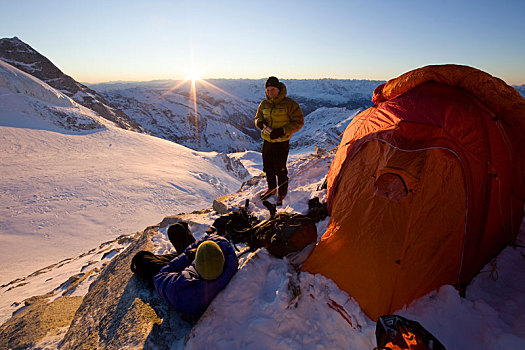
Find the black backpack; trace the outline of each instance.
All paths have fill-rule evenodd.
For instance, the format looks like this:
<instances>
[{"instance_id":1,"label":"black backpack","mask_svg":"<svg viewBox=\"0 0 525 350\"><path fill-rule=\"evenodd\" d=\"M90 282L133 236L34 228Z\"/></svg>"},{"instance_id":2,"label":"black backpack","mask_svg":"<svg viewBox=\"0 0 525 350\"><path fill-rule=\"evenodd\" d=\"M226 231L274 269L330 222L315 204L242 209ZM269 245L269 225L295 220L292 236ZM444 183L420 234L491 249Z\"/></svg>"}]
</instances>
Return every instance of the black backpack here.
<instances>
[{"instance_id":1,"label":"black backpack","mask_svg":"<svg viewBox=\"0 0 525 350\"><path fill-rule=\"evenodd\" d=\"M384 315L379 318L376 325L376 335L377 347L374 349L383 350L446 350L442 343L416 321L409 320L401 316L395 315Z\"/></svg>"},{"instance_id":2,"label":"black backpack","mask_svg":"<svg viewBox=\"0 0 525 350\"><path fill-rule=\"evenodd\" d=\"M248 243L250 240L250 230L261 221L250 213L246 207L241 207L240 209L234 210L227 214L221 216L215 220L211 227L207 231L208 234L215 233L224 237L231 241L234 245L240 243Z\"/></svg>"},{"instance_id":3,"label":"black backpack","mask_svg":"<svg viewBox=\"0 0 525 350\"><path fill-rule=\"evenodd\" d=\"M280 258L294 252L300 251L309 244L317 242L317 232L315 222L307 216L300 214L294 214L283 212L276 214L276 209L274 205L266 201L263 202L270 212L270 219L262 221L249 213L247 201L245 206L224 215L215 220L212 226L207 232L211 233L215 232L229 239L233 244L244 243L248 244L251 251L264 247L273 255Z\"/></svg>"},{"instance_id":4,"label":"black backpack","mask_svg":"<svg viewBox=\"0 0 525 350\"><path fill-rule=\"evenodd\" d=\"M272 255L281 258L287 255L301 250L308 245L317 241L317 230L314 221L310 218L301 214L282 212L260 223L255 226L249 244L252 249L256 249L264 246Z\"/></svg>"}]
</instances>

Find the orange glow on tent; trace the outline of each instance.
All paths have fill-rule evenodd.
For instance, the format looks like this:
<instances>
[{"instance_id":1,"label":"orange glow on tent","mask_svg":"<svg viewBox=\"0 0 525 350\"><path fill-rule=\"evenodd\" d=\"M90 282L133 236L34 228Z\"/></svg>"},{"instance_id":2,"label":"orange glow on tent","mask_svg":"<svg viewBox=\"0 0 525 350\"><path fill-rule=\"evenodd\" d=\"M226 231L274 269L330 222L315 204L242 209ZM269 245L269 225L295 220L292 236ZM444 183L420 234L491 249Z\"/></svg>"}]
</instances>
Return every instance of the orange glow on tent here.
<instances>
[{"instance_id":1,"label":"orange glow on tent","mask_svg":"<svg viewBox=\"0 0 525 350\"><path fill-rule=\"evenodd\" d=\"M327 176L330 220L327 230L302 269L329 277L358 302L365 313L373 320L384 314L390 314L412 301L445 284L464 288L485 264L516 237L523 215L525 195L525 101L517 91L500 80L474 68L455 65L426 66L407 73L376 88L373 98L375 105L356 116L346 129Z\"/></svg>"}]
</instances>

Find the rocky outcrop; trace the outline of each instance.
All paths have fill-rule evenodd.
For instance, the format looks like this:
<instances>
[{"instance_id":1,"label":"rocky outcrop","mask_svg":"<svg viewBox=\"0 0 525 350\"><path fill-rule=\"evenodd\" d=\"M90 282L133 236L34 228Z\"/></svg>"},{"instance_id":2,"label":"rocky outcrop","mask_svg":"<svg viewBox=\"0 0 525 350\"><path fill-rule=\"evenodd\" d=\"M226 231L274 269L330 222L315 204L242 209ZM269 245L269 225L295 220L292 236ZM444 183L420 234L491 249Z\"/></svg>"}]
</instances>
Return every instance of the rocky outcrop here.
<instances>
[{"instance_id":1,"label":"rocky outcrop","mask_svg":"<svg viewBox=\"0 0 525 350\"><path fill-rule=\"evenodd\" d=\"M43 81L49 85L65 94L78 103L98 113L100 116L113 122L118 126L124 129L140 132L147 132L139 124L122 111L117 108L107 101L104 97L65 74L48 59L39 53L31 47L16 37L0 39L0 59L21 70Z\"/></svg>"},{"instance_id":2,"label":"rocky outcrop","mask_svg":"<svg viewBox=\"0 0 525 350\"><path fill-rule=\"evenodd\" d=\"M75 315L68 331L60 345L60 349L111 349L134 348L154 348L167 349L174 340L173 330L184 326L184 322L178 316L175 311L169 309L153 290L148 286L146 282L136 277L130 270L131 259L139 250L152 250L151 236L158 230L157 226L146 229L142 237L130 246L107 266L96 281L92 285Z\"/></svg>"},{"instance_id":3,"label":"rocky outcrop","mask_svg":"<svg viewBox=\"0 0 525 350\"><path fill-rule=\"evenodd\" d=\"M185 337L193 325L192 320L185 320L165 303L148 283L134 275L130 269L132 257L140 250L153 250L152 236L158 232L160 225L147 228L141 233L133 235L134 241L123 251L112 259L101 271L97 271L98 275L85 296L70 296L77 285L90 276L87 273L72 277L59 288L63 292L60 296L53 292L25 300L23 305L10 319L0 326L0 349L56 348L63 349L141 349L145 348L168 349L176 342L183 343ZM180 216L172 216L163 220L164 225L180 221L184 214Z\"/></svg>"},{"instance_id":4,"label":"rocky outcrop","mask_svg":"<svg viewBox=\"0 0 525 350\"><path fill-rule=\"evenodd\" d=\"M249 177L250 175L248 171L246 169L242 164L240 160L231 157L226 154L222 153L220 154L219 155L220 159L224 162L224 168L226 169L236 177L240 179L245 179Z\"/></svg>"},{"instance_id":5,"label":"rocky outcrop","mask_svg":"<svg viewBox=\"0 0 525 350\"><path fill-rule=\"evenodd\" d=\"M214 199L212 206L213 210L222 215L228 213L229 211L229 207L227 201L232 195L231 194L227 194Z\"/></svg>"},{"instance_id":6,"label":"rocky outcrop","mask_svg":"<svg viewBox=\"0 0 525 350\"><path fill-rule=\"evenodd\" d=\"M63 297L49 303L50 294L31 298L25 301L24 308L17 313L10 319L0 327L0 348L5 349L22 349L33 348L45 337L58 337L64 327L68 327L82 301L82 297Z\"/></svg>"}]
</instances>

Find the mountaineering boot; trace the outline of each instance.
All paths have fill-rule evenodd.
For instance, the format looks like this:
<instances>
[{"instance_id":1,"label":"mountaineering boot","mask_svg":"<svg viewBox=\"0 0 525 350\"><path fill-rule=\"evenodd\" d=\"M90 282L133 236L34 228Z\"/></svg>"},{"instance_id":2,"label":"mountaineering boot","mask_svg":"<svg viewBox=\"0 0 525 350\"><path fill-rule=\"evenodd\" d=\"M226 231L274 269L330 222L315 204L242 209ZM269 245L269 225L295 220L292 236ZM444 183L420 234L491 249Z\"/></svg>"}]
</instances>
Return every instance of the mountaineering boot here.
<instances>
[{"instance_id":1,"label":"mountaineering boot","mask_svg":"<svg viewBox=\"0 0 525 350\"><path fill-rule=\"evenodd\" d=\"M262 193L260 197L262 201L263 200L267 199L271 196L276 194L276 189L269 189Z\"/></svg>"},{"instance_id":2,"label":"mountaineering boot","mask_svg":"<svg viewBox=\"0 0 525 350\"><path fill-rule=\"evenodd\" d=\"M167 232L168 237L170 241L175 248L177 254L182 254L187 247L192 243L195 242L195 239L191 232L187 223L185 222L178 222L168 227Z\"/></svg>"},{"instance_id":3,"label":"mountaineering boot","mask_svg":"<svg viewBox=\"0 0 525 350\"><path fill-rule=\"evenodd\" d=\"M283 201L286 196L286 194L283 194L279 195L277 199L276 206L281 206Z\"/></svg>"}]
</instances>

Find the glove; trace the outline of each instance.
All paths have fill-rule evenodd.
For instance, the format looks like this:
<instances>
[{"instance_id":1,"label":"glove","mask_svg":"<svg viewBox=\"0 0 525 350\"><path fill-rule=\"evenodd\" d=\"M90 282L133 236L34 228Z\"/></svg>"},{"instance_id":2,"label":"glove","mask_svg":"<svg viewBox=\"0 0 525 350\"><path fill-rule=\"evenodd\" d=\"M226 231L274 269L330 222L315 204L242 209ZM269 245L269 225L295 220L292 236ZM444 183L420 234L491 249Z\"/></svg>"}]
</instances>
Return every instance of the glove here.
<instances>
[{"instance_id":1,"label":"glove","mask_svg":"<svg viewBox=\"0 0 525 350\"><path fill-rule=\"evenodd\" d=\"M259 120L256 124L257 128L261 129L262 130L266 124L263 120Z\"/></svg>"},{"instance_id":2,"label":"glove","mask_svg":"<svg viewBox=\"0 0 525 350\"><path fill-rule=\"evenodd\" d=\"M187 250L185 253L187 257L190 264L194 261L197 249L195 248L193 249Z\"/></svg>"},{"instance_id":3,"label":"glove","mask_svg":"<svg viewBox=\"0 0 525 350\"><path fill-rule=\"evenodd\" d=\"M270 134L270 138L273 139L277 139L283 136L284 136L284 130L282 127L280 128L273 129L271 133Z\"/></svg>"}]
</instances>

